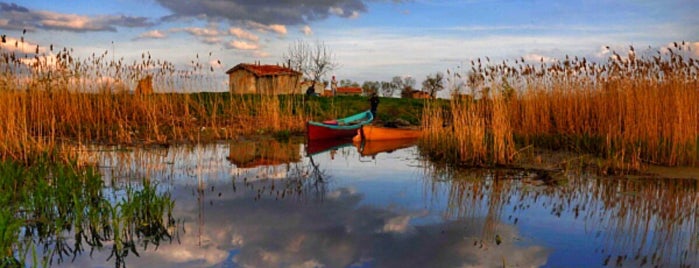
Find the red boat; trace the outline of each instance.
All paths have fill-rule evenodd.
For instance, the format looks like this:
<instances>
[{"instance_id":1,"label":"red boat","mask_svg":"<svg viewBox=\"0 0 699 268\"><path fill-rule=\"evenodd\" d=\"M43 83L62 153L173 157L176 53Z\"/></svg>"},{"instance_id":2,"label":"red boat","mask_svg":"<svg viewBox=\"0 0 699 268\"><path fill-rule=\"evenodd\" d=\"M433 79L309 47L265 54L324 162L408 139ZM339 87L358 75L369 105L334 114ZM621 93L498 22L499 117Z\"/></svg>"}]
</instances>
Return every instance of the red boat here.
<instances>
[{"instance_id":1,"label":"red boat","mask_svg":"<svg viewBox=\"0 0 699 268\"><path fill-rule=\"evenodd\" d=\"M373 120L373 115L369 110L347 117L334 120L330 120L322 122L308 121L307 124L307 140L316 140L333 139L352 138L357 134L357 130L369 123Z\"/></svg>"}]
</instances>

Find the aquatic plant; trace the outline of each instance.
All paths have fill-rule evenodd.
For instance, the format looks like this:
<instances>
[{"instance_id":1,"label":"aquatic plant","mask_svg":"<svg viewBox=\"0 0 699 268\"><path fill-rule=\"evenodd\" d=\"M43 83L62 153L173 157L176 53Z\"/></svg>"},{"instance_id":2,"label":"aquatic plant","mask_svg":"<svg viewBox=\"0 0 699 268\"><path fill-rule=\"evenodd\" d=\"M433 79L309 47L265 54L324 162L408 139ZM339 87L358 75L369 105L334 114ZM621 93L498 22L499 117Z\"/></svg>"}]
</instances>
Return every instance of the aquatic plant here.
<instances>
[{"instance_id":1,"label":"aquatic plant","mask_svg":"<svg viewBox=\"0 0 699 268\"><path fill-rule=\"evenodd\" d=\"M122 199L112 202L104 192L104 185L101 177L93 166L77 166L76 162L56 162L47 157L39 157L29 166L17 161L0 161L0 233L1 263L13 266L27 264L49 266L55 262L61 263L84 253L87 247L90 251L101 250L107 245L112 244L112 253L117 267L123 266L125 257L131 252L138 255L137 242L141 242L145 251L149 243L157 245L162 242L170 242L177 231L177 222L171 214L174 203L168 194L159 193L156 186L144 179L140 188L127 187Z\"/></svg>"}]
</instances>

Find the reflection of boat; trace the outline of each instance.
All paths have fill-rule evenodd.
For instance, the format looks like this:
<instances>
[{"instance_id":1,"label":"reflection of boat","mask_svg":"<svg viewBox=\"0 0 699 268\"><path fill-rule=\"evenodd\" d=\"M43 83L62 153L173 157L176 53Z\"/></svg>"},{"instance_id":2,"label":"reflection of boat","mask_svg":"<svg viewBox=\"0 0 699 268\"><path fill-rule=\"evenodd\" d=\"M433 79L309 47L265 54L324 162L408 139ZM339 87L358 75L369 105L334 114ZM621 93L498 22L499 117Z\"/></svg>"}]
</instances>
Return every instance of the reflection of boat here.
<instances>
[{"instance_id":1,"label":"reflection of boat","mask_svg":"<svg viewBox=\"0 0 699 268\"><path fill-rule=\"evenodd\" d=\"M335 139L313 140L309 140L305 147L306 155L313 155L328 151L345 147L352 145L352 140L346 138L344 139Z\"/></svg>"},{"instance_id":2,"label":"reflection of boat","mask_svg":"<svg viewBox=\"0 0 699 268\"><path fill-rule=\"evenodd\" d=\"M354 140L361 140L361 139L369 141L385 140L404 139L414 139L418 138L422 135L422 131L418 129L396 128L391 128L367 125L363 127L353 139Z\"/></svg>"},{"instance_id":3,"label":"reflection of boat","mask_svg":"<svg viewBox=\"0 0 699 268\"><path fill-rule=\"evenodd\" d=\"M345 138L350 138L356 135L358 129L359 129L364 125L369 123L373 120L373 116L369 110L343 118L321 122L309 121L307 123L307 140L314 140L333 139L347 137Z\"/></svg>"},{"instance_id":4,"label":"reflection of boat","mask_svg":"<svg viewBox=\"0 0 699 268\"><path fill-rule=\"evenodd\" d=\"M375 140L373 141L369 140L363 141L354 140L354 144L357 148L361 156L374 156L380 153L386 152L389 153L399 149L407 148L416 145L418 140L417 138L405 138L403 139L381 140Z\"/></svg>"},{"instance_id":5,"label":"reflection of boat","mask_svg":"<svg viewBox=\"0 0 699 268\"><path fill-rule=\"evenodd\" d=\"M285 164L300 161L301 156L299 152L299 145L294 143L283 143L275 141L259 141L257 142L239 142L231 143L229 155L226 159L239 168L248 168L260 166L267 166Z\"/></svg>"}]
</instances>

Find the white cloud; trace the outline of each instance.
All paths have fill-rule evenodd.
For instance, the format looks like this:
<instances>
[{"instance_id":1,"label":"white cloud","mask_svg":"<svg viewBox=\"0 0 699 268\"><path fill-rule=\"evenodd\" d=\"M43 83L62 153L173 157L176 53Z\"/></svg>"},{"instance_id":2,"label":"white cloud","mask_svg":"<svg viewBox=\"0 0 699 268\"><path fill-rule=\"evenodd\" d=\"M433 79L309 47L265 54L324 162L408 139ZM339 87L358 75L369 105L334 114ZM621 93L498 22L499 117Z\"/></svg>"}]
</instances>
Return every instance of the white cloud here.
<instances>
[{"instance_id":1,"label":"white cloud","mask_svg":"<svg viewBox=\"0 0 699 268\"><path fill-rule=\"evenodd\" d=\"M256 44L243 41L235 40L234 40L227 43L226 46L228 48L243 50L256 50L260 47Z\"/></svg>"},{"instance_id":2,"label":"white cloud","mask_svg":"<svg viewBox=\"0 0 699 268\"><path fill-rule=\"evenodd\" d=\"M8 4L0 2L0 28L7 29L27 29L31 31L38 29L44 29L78 32L95 31L117 31L117 27L145 27L155 25L148 18L142 17L135 17L120 15L100 15L92 16L73 14L60 13L51 11L39 11L31 10L25 7L14 4Z\"/></svg>"},{"instance_id":3,"label":"white cloud","mask_svg":"<svg viewBox=\"0 0 699 268\"><path fill-rule=\"evenodd\" d=\"M217 28L213 28L209 27L210 28L192 27L189 27L185 28L176 28L171 31L183 31L195 36L200 37L204 36L207 37L215 37L223 35Z\"/></svg>"},{"instance_id":4,"label":"white cloud","mask_svg":"<svg viewBox=\"0 0 699 268\"><path fill-rule=\"evenodd\" d=\"M338 16L342 16L344 13L343 9L339 7L330 7L329 10L330 13Z\"/></svg>"},{"instance_id":5,"label":"white cloud","mask_svg":"<svg viewBox=\"0 0 699 268\"><path fill-rule=\"evenodd\" d=\"M355 19L359 17L360 13L356 11L352 11L348 17L348 18L353 19Z\"/></svg>"},{"instance_id":6,"label":"white cloud","mask_svg":"<svg viewBox=\"0 0 699 268\"><path fill-rule=\"evenodd\" d=\"M164 33L158 30L154 30L146 32L145 32L141 34L136 38L138 39L163 39L167 37L168 36Z\"/></svg>"},{"instance_id":7,"label":"white cloud","mask_svg":"<svg viewBox=\"0 0 699 268\"><path fill-rule=\"evenodd\" d=\"M313 32L310 26L309 25L305 25L305 26L301 28L301 33L302 33L307 36L313 35Z\"/></svg>"},{"instance_id":8,"label":"white cloud","mask_svg":"<svg viewBox=\"0 0 699 268\"><path fill-rule=\"evenodd\" d=\"M262 32L268 32L268 31L276 33L280 35L286 35L287 31L286 26L278 24L273 24L267 25L251 21L248 21L247 23L249 27L250 27Z\"/></svg>"},{"instance_id":9,"label":"white cloud","mask_svg":"<svg viewBox=\"0 0 699 268\"><path fill-rule=\"evenodd\" d=\"M0 43L0 47L4 50L8 50L11 52L21 53L28 54L35 54L37 49L38 44L34 43L24 40L24 42L20 39L10 37L6 37L6 43ZM47 50L43 47L39 46L39 53L43 53Z\"/></svg>"},{"instance_id":10,"label":"white cloud","mask_svg":"<svg viewBox=\"0 0 699 268\"><path fill-rule=\"evenodd\" d=\"M551 63L556 61L556 59L551 57L542 55L537 53L530 53L523 56L522 57L526 62L535 63Z\"/></svg>"},{"instance_id":11,"label":"white cloud","mask_svg":"<svg viewBox=\"0 0 699 268\"><path fill-rule=\"evenodd\" d=\"M259 37L252 33L244 30L241 28L235 27L233 27L229 29L229 33L234 36L238 38L257 42L259 39Z\"/></svg>"}]
</instances>

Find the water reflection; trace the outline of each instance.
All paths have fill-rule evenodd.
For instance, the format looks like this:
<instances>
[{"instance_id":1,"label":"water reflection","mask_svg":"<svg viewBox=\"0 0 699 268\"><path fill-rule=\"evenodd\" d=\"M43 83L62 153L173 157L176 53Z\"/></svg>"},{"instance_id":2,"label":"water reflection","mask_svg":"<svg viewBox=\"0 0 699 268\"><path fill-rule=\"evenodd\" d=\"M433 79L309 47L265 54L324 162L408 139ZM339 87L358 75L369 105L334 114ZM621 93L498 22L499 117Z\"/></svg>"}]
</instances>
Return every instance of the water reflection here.
<instances>
[{"instance_id":1,"label":"water reflection","mask_svg":"<svg viewBox=\"0 0 699 268\"><path fill-rule=\"evenodd\" d=\"M699 181L692 179L616 178L599 178L591 176L558 174L558 184L548 185L540 181L537 172L498 170L453 170L436 168L428 172L432 179L427 187L436 195L441 194L448 196L447 216L455 218L484 216L486 220L484 235L488 237L497 233L497 223L504 222L522 225L522 219L528 219L529 228L544 229L561 223L570 224L570 228L562 228L564 232L582 232L582 238L566 237L558 238L561 234L556 229L544 230L538 235L554 244L560 244L559 240L572 239L565 247L576 248L588 248L584 243L591 243L595 247L589 256L577 250L558 250L549 261L555 263L573 263L577 266L600 265L637 267L647 265L691 266L699 264L698 197L697 193ZM440 186L445 180L449 180L446 193ZM548 213L545 220L539 218L541 212Z\"/></svg>"},{"instance_id":2,"label":"water reflection","mask_svg":"<svg viewBox=\"0 0 699 268\"><path fill-rule=\"evenodd\" d=\"M261 142L228 143L138 150L100 149L86 159L99 162L107 183L114 190L134 181L134 176L143 176L158 184L159 191L167 193L175 200L171 215L183 223L175 243L161 243L158 248L127 257L126 264L137 267L206 266L326 266L331 267L368 266L372 267L415 266L439 267L452 266L591 266L698 265L697 180L657 180L649 178L599 178L587 175L521 170L451 169L420 160L417 148L408 142L360 144L345 142L303 145L298 143L266 140ZM112 265L108 251L96 250L91 256L80 255L71 265L86 266Z\"/></svg>"}]
</instances>

